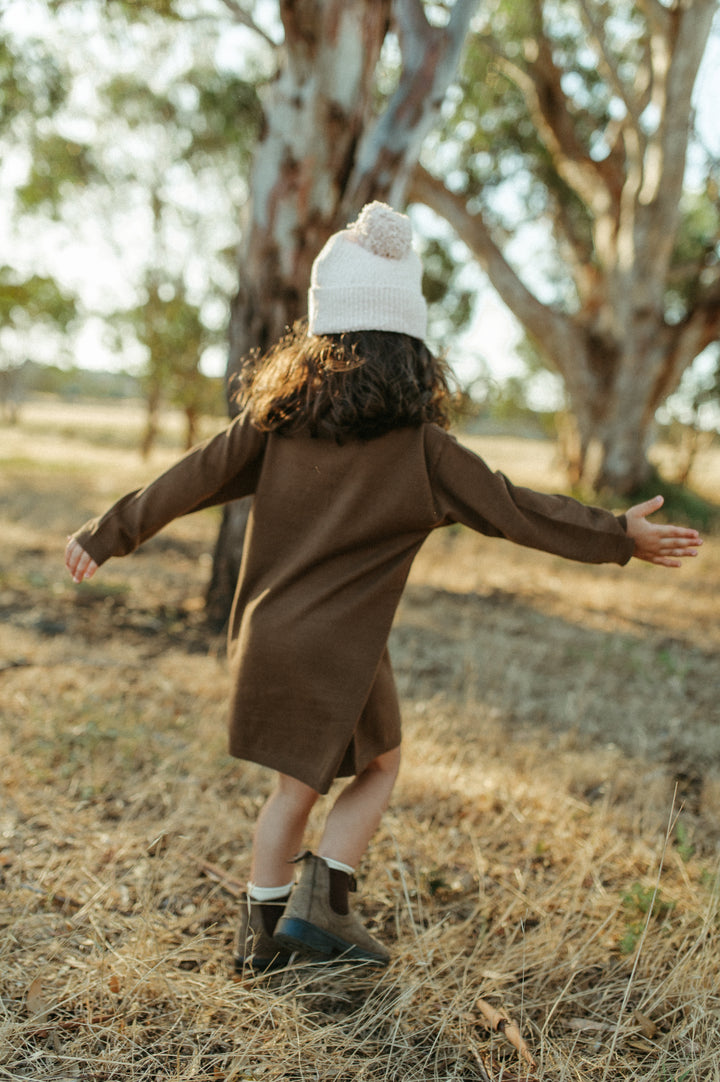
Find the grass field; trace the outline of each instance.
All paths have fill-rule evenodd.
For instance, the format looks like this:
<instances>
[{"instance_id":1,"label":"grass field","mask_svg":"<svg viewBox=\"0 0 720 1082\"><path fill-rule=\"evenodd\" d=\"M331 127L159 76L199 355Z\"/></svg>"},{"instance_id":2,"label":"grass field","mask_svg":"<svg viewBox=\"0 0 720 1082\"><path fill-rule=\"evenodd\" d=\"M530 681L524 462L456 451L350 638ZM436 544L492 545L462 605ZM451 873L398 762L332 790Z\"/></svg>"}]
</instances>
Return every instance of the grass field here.
<instances>
[{"instance_id":1,"label":"grass field","mask_svg":"<svg viewBox=\"0 0 720 1082\"><path fill-rule=\"evenodd\" d=\"M131 558L111 563L80 589L63 575L65 535L173 460L179 429L169 418L163 444L148 464L135 454L140 414L123 406L65 407L29 403L18 426L0 430L0 785L0 1078L92 1082L270 1082L274 1080L587 1080L720 1081L720 623L720 544L710 536L699 559L672 573L632 561L626 569L576 565L451 528L431 538L418 558L392 634L391 649L404 708L404 763L393 802L359 873L358 910L394 952L387 972L295 964L272 979L232 973L232 945L253 822L271 783L267 771L229 759L225 746L226 671L223 639L204 628L201 604L219 517L210 511L172 525ZM471 441L495 468L539 489L562 487L549 443L488 438ZM515 1019L538 1066L532 1069L504 1037L486 1027L479 998ZM707 498L720 503L720 451L700 456L690 483Z\"/></svg>"}]
</instances>

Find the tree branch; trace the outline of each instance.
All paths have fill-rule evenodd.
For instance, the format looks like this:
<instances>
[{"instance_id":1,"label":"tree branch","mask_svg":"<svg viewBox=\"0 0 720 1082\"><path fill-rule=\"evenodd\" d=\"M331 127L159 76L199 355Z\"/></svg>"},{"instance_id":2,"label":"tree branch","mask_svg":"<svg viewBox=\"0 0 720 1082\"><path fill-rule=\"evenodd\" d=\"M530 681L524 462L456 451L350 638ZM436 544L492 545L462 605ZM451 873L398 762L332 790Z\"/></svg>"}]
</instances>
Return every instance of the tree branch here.
<instances>
[{"instance_id":1,"label":"tree branch","mask_svg":"<svg viewBox=\"0 0 720 1082\"><path fill-rule=\"evenodd\" d=\"M639 129L641 115L649 100L650 82L650 68L647 47L645 51L645 62L639 66L634 87L629 88L620 75L615 57L608 44L603 25L595 16L594 12L587 0L580 0L580 5L584 18L598 49L608 82L623 103L634 126Z\"/></svg>"},{"instance_id":2,"label":"tree branch","mask_svg":"<svg viewBox=\"0 0 720 1082\"><path fill-rule=\"evenodd\" d=\"M706 47L717 6L716 0L698 0L690 8L680 7L677 12L677 20L669 26L664 44L669 54L668 68L663 83L664 110L662 123L658 132L662 159L662 169L657 179L652 181L654 190L668 205L677 204L683 184L687 147L691 126L687 121L691 114L690 103L697 74Z\"/></svg>"},{"instance_id":3,"label":"tree branch","mask_svg":"<svg viewBox=\"0 0 720 1082\"><path fill-rule=\"evenodd\" d=\"M548 42L545 38L537 46L537 57L529 58L527 72L504 56L498 61L500 68L518 87L524 96L537 131L551 156L559 174L596 216L605 215L613 208L621 182L615 163L608 159L604 162L595 162L577 138L567 100L561 86L560 73L552 60Z\"/></svg>"},{"instance_id":4,"label":"tree branch","mask_svg":"<svg viewBox=\"0 0 720 1082\"><path fill-rule=\"evenodd\" d=\"M584 351L579 334L570 318L538 300L524 284L496 244L481 216L469 212L463 196L448 189L443 182L418 164L414 172L408 192L409 201L423 203L432 209L448 222L468 247L485 271L502 300L561 369L565 357L574 357L577 361L575 372L562 372L570 383L578 384Z\"/></svg>"},{"instance_id":5,"label":"tree branch","mask_svg":"<svg viewBox=\"0 0 720 1082\"><path fill-rule=\"evenodd\" d=\"M246 27L255 33L273 49L277 48L278 43L273 40L261 27L259 27L252 17L241 5L238 0L220 0L230 12L235 22Z\"/></svg>"},{"instance_id":6,"label":"tree branch","mask_svg":"<svg viewBox=\"0 0 720 1082\"><path fill-rule=\"evenodd\" d=\"M666 34L671 16L670 10L657 0L638 0L638 6L644 13L651 28L658 31L663 34Z\"/></svg>"},{"instance_id":7,"label":"tree branch","mask_svg":"<svg viewBox=\"0 0 720 1082\"><path fill-rule=\"evenodd\" d=\"M677 386L684 372L692 361L710 345L717 342L720 337L720 276L719 274L697 302L686 319L676 326L667 329L668 345L668 361L654 390L653 403L655 407L659 406Z\"/></svg>"},{"instance_id":8,"label":"tree branch","mask_svg":"<svg viewBox=\"0 0 720 1082\"><path fill-rule=\"evenodd\" d=\"M637 203L655 225L648 228L648 256L652 261L655 277L662 280L670 266L679 217L690 131L691 101L698 68L707 44L714 14L717 8L716 0L697 0L690 8L679 7L661 19L666 33L655 30L653 45L653 97L661 118L657 131L648 140L641 185L637 195Z\"/></svg>"},{"instance_id":9,"label":"tree branch","mask_svg":"<svg viewBox=\"0 0 720 1082\"><path fill-rule=\"evenodd\" d=\"M425 137L438 114L449 85L455 74L471 18L478 6L478 0L457 0L445 27L433 26L429 23L421 0L393 0L393 13L402 55L402 68L399 83L381 116L367 132L359 148L351 181L348 185L343 203L343 210L354 210L369 198L383 198L395 205L402 205L406 200L405 191Z\"/></svg>"}]
</instances>

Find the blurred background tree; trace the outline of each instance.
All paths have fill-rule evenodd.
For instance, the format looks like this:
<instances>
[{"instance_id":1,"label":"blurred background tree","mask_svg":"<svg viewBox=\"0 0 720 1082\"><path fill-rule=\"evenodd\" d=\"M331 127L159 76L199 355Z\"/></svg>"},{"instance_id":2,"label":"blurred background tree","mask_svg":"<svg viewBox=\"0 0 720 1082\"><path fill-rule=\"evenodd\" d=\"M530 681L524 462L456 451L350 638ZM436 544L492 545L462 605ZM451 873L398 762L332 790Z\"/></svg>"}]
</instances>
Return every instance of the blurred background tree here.
<instances>
[{"instance_id":1,"label":"blurred background tree","mask_svg":"<svg viewBox=\"0 0 720 1082\"><path fill-rule=\"evenodd\" d=\"M720 336L720 162L696 131L693 91L717 10L717 0L691 0L687 3L619 0L490 0L482 5L477 29L470 37L461 79L447 98L444 127L427 140L409 195L445 217L484 268L496 290L564 384L572 426L566 430L565 450L570 477L594 490L628 494L641 488L652 472L647 456L657 411L695 359Z\"/></svg>"},{"instance_id":2,"label":"blurred background tree","mask_svg":"<svg viewBox=\"0 0 720 1082\"><path fill-rule=\"evenodd\" d=\"M228 304L235 276L235 210L247 195L246 176L261 117L253 81L217 65L215 52L222 26L210 18L197 24L175 18L169 6L70 3L34 3L25 13L22 35L2 28L0 132L15 168L13 215L16 230L7 248L19 276L40 262L47 283L93 281L93 266L78 266L78 251L95 252L98 273L90 300L75 298L78 317L92 326L105 349L130 359L146 402L147 418L141 451L148 455L155 440L161 404L177 405L185 414L188 440L196 439L201 414L225 412L223 389L202 367L209 350L221 351L227 338ZM37 313L27 306L25 320L35 321ZM46 355L58 346L46 341ZM66 340L65 360L73 346Z\"/></svg>"}]
</instances>

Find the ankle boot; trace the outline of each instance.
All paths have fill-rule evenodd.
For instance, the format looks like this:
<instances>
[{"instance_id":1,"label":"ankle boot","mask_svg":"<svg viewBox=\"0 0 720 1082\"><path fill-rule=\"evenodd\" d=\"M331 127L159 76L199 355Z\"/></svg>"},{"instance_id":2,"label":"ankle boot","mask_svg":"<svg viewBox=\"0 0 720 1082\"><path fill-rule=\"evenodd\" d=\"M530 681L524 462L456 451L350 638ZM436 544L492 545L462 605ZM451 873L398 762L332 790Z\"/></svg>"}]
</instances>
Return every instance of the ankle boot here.
<instances>
[{"instance_id":1,"label":"ankle boot","mask_svg":"<svg viewBox=\"0 0 720 1082\"><path fill-rule=\"evenodd\" d=\"M240 973L248 967L257 971L263 971L283 968L289 961L289 954L274 938L275 928L287 904L285 900L277 902L260 902L243 895L240 923L236 934L234 963L236 972Z\"/></svg>"},{"instance_id":2,"label":"ankle boot","mask_svg":"<svg viewBox=\"0 0 720 1082\"><path fill-rule=\"evenodd\" d=\"M296 859L302 862L300 877L283 915L277 925L274 936L275 941L288 951L302 951L323 957L362 962L382 966L388 965L390 956L386 948L371 936L346 903L348 889L355 890L354 878L343 873L333 873L333 888L331 896L331 871L323 859L308 852ZM337 876L345 876L348 885L344 889ZM346 912L336 912L331 903L331 897L338 908Z\"/></svg>"}]
</instances>

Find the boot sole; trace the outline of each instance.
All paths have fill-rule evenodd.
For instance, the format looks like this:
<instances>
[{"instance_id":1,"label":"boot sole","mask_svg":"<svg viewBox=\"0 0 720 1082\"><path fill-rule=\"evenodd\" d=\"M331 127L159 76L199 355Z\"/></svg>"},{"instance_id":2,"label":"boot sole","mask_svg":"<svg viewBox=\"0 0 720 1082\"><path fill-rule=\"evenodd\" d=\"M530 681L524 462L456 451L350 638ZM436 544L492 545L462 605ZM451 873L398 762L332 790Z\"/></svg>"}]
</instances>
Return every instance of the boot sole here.
<instances>
[{"instance_id":1,"label":"boot sole","mask_svg":"<svg viewBox=\"0 0 720 1082\"><path fill-rule=\"evenodd\" d=\"M384 967L388 965L388 960L328 932L311 923L298 918L282 918L274 934L275 941L290 951L303 951L326 958L359 962Z\"/></svg>"}]
</instances>

